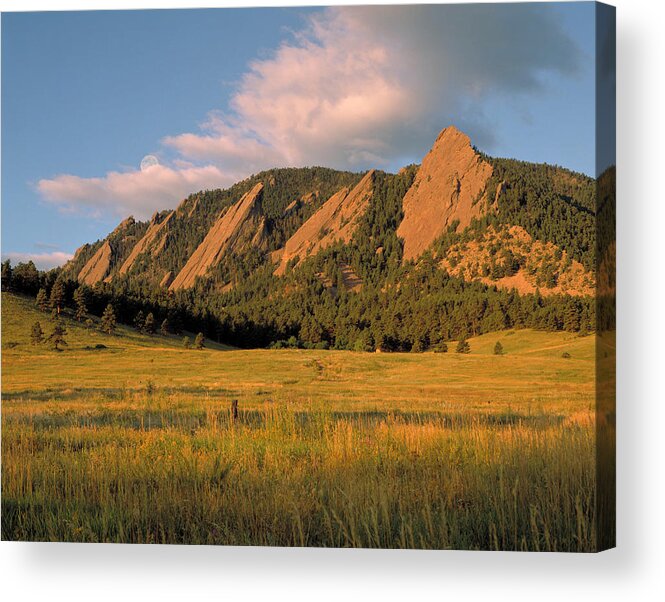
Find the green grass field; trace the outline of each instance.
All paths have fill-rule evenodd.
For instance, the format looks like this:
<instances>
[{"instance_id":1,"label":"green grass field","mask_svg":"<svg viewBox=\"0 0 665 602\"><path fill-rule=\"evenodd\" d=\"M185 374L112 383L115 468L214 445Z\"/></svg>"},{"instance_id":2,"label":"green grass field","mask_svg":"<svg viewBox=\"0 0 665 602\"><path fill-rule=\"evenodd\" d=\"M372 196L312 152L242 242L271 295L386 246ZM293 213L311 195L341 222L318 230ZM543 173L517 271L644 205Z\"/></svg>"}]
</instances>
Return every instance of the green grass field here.
<instances>
[{"instance_id":1,"label":"green grass field","mask_svg":"<svg viewBox=\"0 0 665 602\"><path fill-rule=\"evenodd\" d=\"M62 353L29 344L30 327L38 319L47 333L53 329L50 315L36 311L33 300L2 293L2 539L269 545L593 551L596 547L595 518L594 337L530 331L506 331L470 339L471 354L373 354L342 351L286 350L238 350L216 345L200 351L183 349L180 337L144 336L126 327L110 337L66 318L68 347ZM240 403L238 420L232 420L229 408L235 398ZM491 351L500 340L506 355L496 357Z\"/></svg>"}]
</instances>

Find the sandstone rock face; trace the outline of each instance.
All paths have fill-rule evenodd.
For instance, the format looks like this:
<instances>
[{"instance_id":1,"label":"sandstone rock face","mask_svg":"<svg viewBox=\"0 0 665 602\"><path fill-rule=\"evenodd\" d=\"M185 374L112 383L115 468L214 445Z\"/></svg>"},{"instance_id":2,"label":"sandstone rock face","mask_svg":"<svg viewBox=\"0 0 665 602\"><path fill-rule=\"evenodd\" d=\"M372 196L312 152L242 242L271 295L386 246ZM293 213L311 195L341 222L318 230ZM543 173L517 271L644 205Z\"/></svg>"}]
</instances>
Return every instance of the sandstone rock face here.
<instances>
[{"instance_id":1,"label":"sandstone rock face","mask_svg":"<svg viewBox=\"0 0 665 602\"><path fill-rule=\"evenodd\" d=\"M349 242L356 230L358 219L364 215L373 193L375 171L371 169L350 192L346 187L336 193L331 197L289 238L284 247L273 254L273 261L279 262L275 271L275 275L283 275L290 260L298 255L301 259L314 254L338 241Z\"/></svg>"},{"instance_id":2,"label":"sandstone rock face","mask_svg":"<svg viewBox=\"0 0 665 602\"><path fill-rule=\"evenodd\" d=\"M472 218L477 217L487 210L486 185L493 171L492 166L481 158L473 149L467 136L452 126L441 132L432 148L423 160L413 183L403 199L403 219L396 234L404 240L404 260L414 259L421 255L455 220L459 220L459 230L468 226Z\"/></svg>"},{"instance_id":3,"label":"sandstone rock face","mask_svg":"<svg viewBox=\"0 0 665 602\"><path fill-rule=\"evenodd\" d=\"M174 214L171 211L167 216L160 218L156 213L153 217L144 236L135 245L127 258L123 263L119 270L119 274L125 274L129 271L139 255L143 253L150 252L156 257L162 249L166 242L167 230L168 224Z\"/></svg>"},{"instance_id":4,"label":"sandstone rock face","mask_svg":"<svg viewBox=\"0 0 665 602\"><path fill-rule=\"evenodd\" d=\"M197 277L205 275L209 269L217 264L226 251L240 251L251 246L262 248L265 244L265 220L260 211L260 199L264 184L258 183L236 203L223 213L212 227L202 242L170 285L168 290L175 290L192 287Z\"/></svg>"},{"instance_id":5,"label":"sandstone rock face","mask_svg":"<svg viewBox=\"0 0 665 602\"><path fill-rule=\"evenodd\" d=\"M164 276L160 283L160 287L164 288L170 286L173 280L173 271L169 271L164 274Z\"/></svg>"},{"instance_id":6,"label":"sandstone rock face","mask_svg":"<svg viewBox=\"0 0 665 602\"><path fill-rule=\"evenodd\" d=\"M93 285L98 282L103 280L108 274L110 270L113 252L111 246L107 240L106 240L94 255L89 260L78 274L78 281L89 285Z\"/></svg>"}]
</instances>

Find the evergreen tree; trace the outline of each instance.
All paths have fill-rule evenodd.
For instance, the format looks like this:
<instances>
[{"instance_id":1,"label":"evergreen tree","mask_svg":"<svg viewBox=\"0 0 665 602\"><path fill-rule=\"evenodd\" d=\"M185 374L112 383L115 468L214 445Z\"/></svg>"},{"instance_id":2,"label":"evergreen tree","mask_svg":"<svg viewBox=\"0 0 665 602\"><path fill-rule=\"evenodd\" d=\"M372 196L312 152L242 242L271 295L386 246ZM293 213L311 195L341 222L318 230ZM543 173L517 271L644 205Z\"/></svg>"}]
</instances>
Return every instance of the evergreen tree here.
<instances>
[{"instance_id":1,"label":"evergreen tree","mask_svg":"<svg viewBox=\"0 0 665 602\"><path fill-rule=\"evenodd\" d=\"M51 289L50 300L51 308L55 314L59 316L62 309L65 303L66 297L66 293L63 281L61 278L58 278L53 285Z\"/></svg>"},{"instance_id":2,"label":"evergreen tree","mask_svg":"<svg viewBox=\"0 0 665 602\"><path fill-rule=\"evenodd\" d=\"M40 311L46 312L50 307L50 305L46 291L44 288L40 288L37 295L36 300L36 305Z\"/></svg>"},{"instance_id":3,"label":"evergreen tree","mask_svg":"<svg viewBox=\"0 0 665 602\"><path fill-rule=\"evenodd\" d=\"M144 311L139 310L134 319L134 326L137 330L142 332L144 330L145 326L145 316L143 312Z\"/></svg>"},{"instance_id":4,"label":"evergreen tree","mask_svg":"<svg viewBox=\"0 0 665 602\"><path fill-rule=\"evenodd\" d=\"M87 329L92 329L94 325L94 322L92 318L89 318L85 320L85 325Z\"/></svg>"},{"instance_id":5,"label":"evergreen tree","mask_svg":"<svg viewBox=\"0 0 665 602\"><path fill-rule=\"evenodd\" d=\"M205 339L203 333L199 332L196 336L195 338L194 345L197 350L200 350L204 348Z\"/></svg>"},{"instance_id":6,"label":"evergreen tree","mask_svg":"<svg viewBox=\"0 0 665 602\"><path fill-rule=\"evenodd\" d=\"M156 327L154 315L151 311L146 317L144 324L144 332L150 335L154 335L156 331Z\"/></svg>"},{"instance_id":7,"label":"evergreen tree","mask_svg":"<svg viewBox=\"0 0 665 602\"><path fill-rule=\"evenodd\" d=\"M497 341L494 347L494 355L503 355L504 353L503 347L501 343L498 341Z\"/></svg>"},{"instance_id":8,"label":"evergreen tree","mask_svg":"<svg viewBox=\"0 0 665 602\"><path fill-rule=\"evenodd\" d=\"M422 353L425 349L422 341L420 338L416 338L411 348L411 352L414 353Z\"/></svg>"},{"instance_id":9,"label":"evergreen tree","mask_svg":"<svg viewBox=\"0 0 665 602\"><path fill-rule=\"evenodd\" d=\"M55 326L53 332L49 335L48 340L55 351L61 351L60 346L66 346L67 343L64 337L67 333L65 327L58 321Z\"/></svg>"},{"instance_id":10,"label":"evergreen tree","mask_svg":"<svg viewBox=\"0 0 665 602\"><path fill-rule=\"evenodd\" d=\"M102 316L101 321L101 327L102 331L108 334L112 334L115 330L116 326L116 319L115 312L113 306L109 303L105 309Z\"/></svg>"},{"instance_id":11,"label":"evergreen tree","mask_svg":"<svg viewBox=\"0 0 665 602\"><path fill-rule=\"evenodd\" d=\"M12 290L30 295L35 295L39 288L41 279L39 272L32 260L25 263L21 262L14 267L11 274L11 280Z\"/></svg>"},{"instance_id":12,"label":"evergreen tree","mask_svg":"<svg viewBox=\"0 0 665 602\"><path fill-rule=\"evenodd\" d=\"M80 285L75 291L73 297L76 305L75 318L80 322L85 318L88 312L88 288L84 285Z\"/></svg>"},{"instance_id":13,"label":"evergreen tree","mask_svg":"<svg viewBox=\"0 0 665 602\"><path fill-rule=\"evenodd\" d=\"M161 324L160 329L160 333L164 336L168 336L169 334L169 324L168 319L165 318Z\"/></svg>"},{"instance_id":14,"label":"evergreen tree","mask_svg":"<svg viewBox=\"0 0 665 602\"><path fill-rule=\"evenodd\" d=\"M470 346L467 340L465 339L461 339L458 343L456 349L456 353L465 354L471 353L470 352Z\"/></svg>"},{"instance_id":15,"label":"evergreen tree","mask_svg":"<svg viewBox=\"0 0 665 602\"><path fill-rule=\"evenodd\" d=\"M10 260L6 260L5 262L2 262L1 275L1 287L2 291L10 291L11 289L12 274L13 270L12 269Z\"/></svg>"},{"instance_id":16,"label":"evergreen tree","mask_svg":"<svg viewBox=\"0 0 665 602\"><path fill-rule=\"evenodd\" d=\"M33 325L31 331L31 343L34 345L41 344L44 340L44 333L42 329L39 321L36 321Z\"/></svg>"},{"instance_id":17,"label":"evergreen tree","mask_svg":"<svg viewBox=\"0 0 665 602\"><path fill-rule=\"evenodd\" d=\"M183 347L186 349L190 349L191 347L191 340L189 336L185 336L184 338L183 336Z\"/></svg>"},{"instance_id":18,"label":"evergreen tree","mask_svg":"<svg viewBox=\"0 0 665 602\"><path fill-rule=\"evenodd\" d=\"M442 341L435 348L435 353L447 353L448 351L448 347L446 343Z\"/></svg>"}]
</instances>

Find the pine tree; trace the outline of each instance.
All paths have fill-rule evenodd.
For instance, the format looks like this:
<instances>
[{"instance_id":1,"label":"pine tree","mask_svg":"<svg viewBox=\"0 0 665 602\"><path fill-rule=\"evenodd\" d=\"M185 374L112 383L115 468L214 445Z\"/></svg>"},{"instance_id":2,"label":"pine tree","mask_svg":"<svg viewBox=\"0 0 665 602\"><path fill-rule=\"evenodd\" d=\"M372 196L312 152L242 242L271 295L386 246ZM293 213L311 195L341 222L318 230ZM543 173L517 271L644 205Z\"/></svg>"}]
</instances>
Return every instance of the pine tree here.
<instances>
[{"instance_id":1,"label":"pine tree","mask_svg":"<svg viewBox=\"0 0 665 602\"><path fill-rule=\"evenodd\" d=\"M76 305L75 318L80 322L85 318L88 312L88 306L87 308L88 298L88 291L86 286L82 285L75 290L73 297Z\"/></svg>"},{"instance_id":2,"label":"pine tree","mask_svg":"<svg viewBox=\"0 0 665 602\"><path fill-rule=\"evenodd\" d=\"M156 330L155 318L151 311L146 317L144 324L144 332L150 335L154 335Z\"/></svg>"},{"instance_id":3,"label":"pine tree","mask_svg":"<svg viewBox=\"0 0 665 602\"><path fill-rule=\"evenodd\" d=\"M67 333L66 329L60 322L56 322L54 329L48 339L53 349L57 351L61 351L60 346L66 346L67 343L64 337Z\"/></svg>"},{"instance_id":4,"label":"pine tree","mask_svg":"<svg viewBox=\"0 0 665 602\"><path fill-rule=\"evenodd\" d=\"M160 333L164 336L168 336L169 334L169 324L168 319L165 318L161 324L160 329Z\"/></svg>"},{"instance_id":5,"label":"pine tree","mask_svg":"<svg viewBox=\"0 0 665 602\"><path fill-rule=\"evenodd\" d=\"M5 262L2 262L1 275L1 287L2 291L10 291L13 272L10 260L6 260Z\"/></svg>"},{"instance_id":6,"label":"pine tree","mask_svg":"<svg viewBox=\"0 0 665 602\"><path fill-rule=\"evenodd\" d=\"M109 303L103 313L101 320L101 327L102 331L112 335L116 327L116 318L113 306Z\"/></svg>"},{"instance_id":7,"label":"pine tree","mask_svg":"<svg viewBox=\"0 0 665 602\"><path fill-rule=\"evenodd\" d=\"M425 349L422 341L420 338L416 338L411 348L411 352L414 353L422 353Z\"/></svg>"},{"instance_id":8,"label":"pine tree","mask_svg":"<svg viewBox=\"0 0 665 602\"><path fill-rule=\"evenodd\" d=\"M139 331L143 331L145 326L145 317L143 311L139 310L134 319L134 327Z\"/></svg>"},{"instance_id":9,"label":"pine tree","mask_svg":"<svg viewBox=\"0 0 665 602\"><path fill-rule=\"evenodd\" d=\"M39 321L37 321L32 325L31 336L31 344L35 345L43 343L44 339L44 334Z\"/></svg>"},{"instance_id":10,"label":"pine tree","mask_svg":"<svg viewBox=\"0 0 665 602\"><path fill-rule=\"evenodd\" d=\"M504 353L503 347L501 343L498 341L497 341L494 347L494 355L503 355Z\"/></svg>"},{"instance_id":11,"label":"pine tree","mask_svg":"<svg viewBox=\"0 0 665 602\"><path fill-rule=\"evenodd\" d=\"M204 348L205 339L203 333L199 332L196 336L195 338L194 345L197 350L200 350Z\"/></svg>"},{"instance_id":12,"label":"pine tree","mask_svg":"<svg viewBox=\"0 0 665 602\"><path fill-rule=\"evenodd\" d=\"M448 351L448 347L446 343L442 341L437 345L435 349L435 353L447 353Z\"/></svg>"},{"instance_id":13,"label":"pine tree","mask_svg":"<svg viewBox=\"0 0 665 602\"><path fill-rule=\"evenodd\" d=\"M37 295L36 300L36 305L40 311L47 312L50 306L47 294L45 288L40 288Z\"/></svg>"},{"instance_id":14,"label":"pine tree","mask_svg":"<svg viewBox=\"0 0 665 602\"><path fill-rule=\"evenodd\" d=\"M186 336L184 337L183 338L183 347L186 349L190 349L191 347L191 341L190 337Z\"/></svg>"},{"instance_id":15,"label":"pine tree","mask_svg":"<svg viewBox=\"0 0 665 602\"><path fill-rule=\"evenodd\" d=\"M463 337L458 343L456 348L456 352L462 354L466 354L470 353L470 346L468 342Z\"/></svg>"},{"instance_id":16,"label":"pine tree","mask_svg":"<svg viewBox=\"0 0 665 602\"><path fill-rule=\"evenodd\" d=\"M53 286L51 290L50 299L50 304L53 311L56 315L60 315L61 310L65 303L65 298L66 296L64 284L61 279L57 279Z\"/></svg>"}]
</instances>

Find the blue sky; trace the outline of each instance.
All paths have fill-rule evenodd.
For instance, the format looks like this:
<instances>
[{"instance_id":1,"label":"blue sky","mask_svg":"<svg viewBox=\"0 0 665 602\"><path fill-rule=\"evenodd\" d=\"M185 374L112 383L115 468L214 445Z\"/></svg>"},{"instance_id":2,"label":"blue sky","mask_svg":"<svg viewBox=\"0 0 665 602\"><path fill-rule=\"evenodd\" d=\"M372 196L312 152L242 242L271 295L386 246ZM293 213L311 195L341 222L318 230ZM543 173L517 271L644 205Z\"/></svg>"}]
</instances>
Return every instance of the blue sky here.
<instances>
[{"instance_id":1,"label":"blue sky","mask_svg":"<svg viewBox=\"0 0 665 602\"><path fill-rule=\"evenodd\" d=\"M554 163L593 175L594 169L594 13L592 3L528 5L250 9L44 13L6 13L2 15L2 255L16 260L32 258L43 268L62 262L81 244L103 237L128 213L146 219L154 210L173 207L190 191L227 185L261 169L276 166L316 164L358 170L376 166L390 171L423 158L441 128L453 123L468 133L477 146L493 155ZM160 164L140 171L141 158L153 153Z\"/></svg>"}]
</instances>

